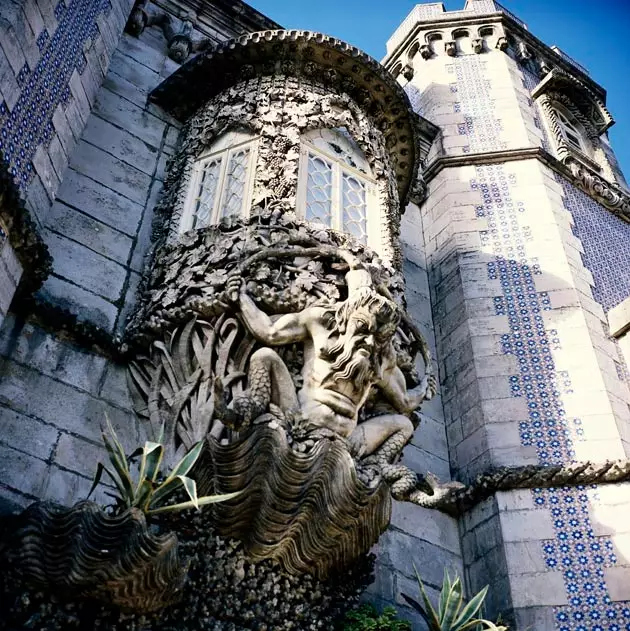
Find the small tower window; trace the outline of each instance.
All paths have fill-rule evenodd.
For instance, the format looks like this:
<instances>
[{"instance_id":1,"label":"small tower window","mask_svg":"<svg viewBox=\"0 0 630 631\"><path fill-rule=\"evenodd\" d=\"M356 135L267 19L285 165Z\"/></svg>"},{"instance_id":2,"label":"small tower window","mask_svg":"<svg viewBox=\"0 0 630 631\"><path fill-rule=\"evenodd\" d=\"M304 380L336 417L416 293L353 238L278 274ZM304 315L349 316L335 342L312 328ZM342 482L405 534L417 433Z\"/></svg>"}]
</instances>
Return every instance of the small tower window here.
<instances>
[{"instance_id":1,"label":"small tower window","mask_svg":"<svg viewBox=\"0 0 630 631\"><path fill-rule=\"evenodd\" d=\"M583 153L588 153L583 133L569 113L562 108L556 107L555 111L560 129L562 135L566 142Z\"/></svg>"},{"instance_id":2,"label":"small tower window","mask_svg":"<svg viewBox=\"0 0 630 631\"><path fill-rule=\"evenodd\" d=\"M180 225L180 232L202 228L219 222L222 218L232 215L246 215L251 201L251 195L256 145L256 139L248 134L240 132L230 132L222 136L205 151L195 163L190 181L185 209Z\"/></svg>"},{"instance_id":3,"label":"small tower window","mask_svg":"<svg viewBox=\"0 0 630 631\"><path fill-rule=\"evenodd\" d=\"M369 232L368 209L374 205L375 189L369 166L360 148L345 129L322 129L307 133L302 139L300 178L298 192L298 203L307 221L345 232L366 245L369 240Z\"/></svg>"}]
</instances>

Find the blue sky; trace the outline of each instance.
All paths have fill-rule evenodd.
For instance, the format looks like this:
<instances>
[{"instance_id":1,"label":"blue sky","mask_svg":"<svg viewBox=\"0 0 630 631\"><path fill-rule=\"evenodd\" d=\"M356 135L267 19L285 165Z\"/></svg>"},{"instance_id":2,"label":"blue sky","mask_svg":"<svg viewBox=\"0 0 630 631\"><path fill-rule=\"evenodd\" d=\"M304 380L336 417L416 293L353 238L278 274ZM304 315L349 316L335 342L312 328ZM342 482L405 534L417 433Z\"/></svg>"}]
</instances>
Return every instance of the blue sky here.
<instances>
[{"instance_id":1,"label":"blue sky","mask_svg":"<svg viewBox=\"0 0 630 631\"><path fill-rule=\"evenodd\" d=\"M532 33L549 45L557 45L587 69L593 79L608 91L607 105L617 122L610 130L611 142L626 177L630 181L630 48L627 44L627 35L630 30L630 0L499 0L505 7L524 21ZM328 33L355 45L379 60L384 56L386 41L416 3L412 0L249 0L250 5L285 27L313 30ZM466 0L448 0L444 3L447 10L461 10Z\"/></svg>"}]
</instances>

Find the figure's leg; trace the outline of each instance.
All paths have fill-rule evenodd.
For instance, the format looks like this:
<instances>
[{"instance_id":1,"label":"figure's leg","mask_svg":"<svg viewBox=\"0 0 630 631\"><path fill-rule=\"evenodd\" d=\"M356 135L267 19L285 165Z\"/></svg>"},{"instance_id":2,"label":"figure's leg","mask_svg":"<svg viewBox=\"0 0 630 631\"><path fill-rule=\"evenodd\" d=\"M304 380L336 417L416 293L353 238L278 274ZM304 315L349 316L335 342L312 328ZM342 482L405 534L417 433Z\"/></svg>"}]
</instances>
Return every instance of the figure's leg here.
<instances>
[{"instance_id":1,"label":"figure's leg","mask_svg":"<svg viewBox=\"0 0 630 631\"><path fill-rule=\"evenodd\" d=\"M274 350L265 347L258 350L253 354L250 360L248 386L249 393L258 401L264 402L264 408L268 407L269 403L273 403L285 411L299 408L295 386L286 364Z\"/></svg>"},{"instance_id":2,"label":"figure's leg","mask_svg":"<svg viewBox=\"0 0 630 631\"><path fill-rule=\"evenodd\" d=\"M363 444L364 448L363 455L368 456L378 451L379 460L389 463L393 462L414 433L414 426L406 416L399 414L389 414L371 418L359 424L355 429L350 439L353 444Z\"/></svg>"},{"instance_id":3,"label":"figure's leg","mask_svg":"<svg viewBox=\"0 0 630 631\"><path fill-rule=\"evenodd\" d=\"M229 427L236 429L242 429L250 425L253 420L268 411L269 403L273 403L283 410L298 409L298 402L294 384L288 369L278 354L270 348L260 348L250 358L248 373L248 389L240 396L235 398L227 409L222 410L221 414L223 422Z\"/></svg>"}]
</instances>

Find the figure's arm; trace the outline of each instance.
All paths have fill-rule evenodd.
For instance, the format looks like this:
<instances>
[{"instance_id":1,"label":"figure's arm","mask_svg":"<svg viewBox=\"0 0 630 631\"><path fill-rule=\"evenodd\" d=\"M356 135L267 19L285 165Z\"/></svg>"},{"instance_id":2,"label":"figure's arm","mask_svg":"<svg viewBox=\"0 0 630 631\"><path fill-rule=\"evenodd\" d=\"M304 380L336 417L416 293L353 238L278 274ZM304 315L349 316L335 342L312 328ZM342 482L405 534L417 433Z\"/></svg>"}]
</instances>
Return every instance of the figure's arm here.
<instances>
[{"instance_id":1,"label":"figure's arm","mask_svg":"<svg viewBox=\"0 0 630 631\"><path fill-rule=\"evenodd\" d=\"M282 345L304 340L307 334L306 326L300 313L283 315L274 322L268 315L258 308L250 296L246 292L240 275L229 278L227 289L228 295L237 292L237 297L235 301L238 305L245 324L255 338L268 345Z\"/></svg>"},{"instance_id":2,"label":"figure's arm","mask_svg":"<svg viewBox=\"0 0 630 631\"><path fill-rule=\"evenodd\" d=\"M409 416L419 407L422 401L431 399L435 392L436 386L434 378L426 374L421 383L409 391L406 386L406 381L403 373L397 364L393 349L390 348L384 355L384 368L381 379L378 385L394 408L400 413Z\"/></svg>"}]
</instances>

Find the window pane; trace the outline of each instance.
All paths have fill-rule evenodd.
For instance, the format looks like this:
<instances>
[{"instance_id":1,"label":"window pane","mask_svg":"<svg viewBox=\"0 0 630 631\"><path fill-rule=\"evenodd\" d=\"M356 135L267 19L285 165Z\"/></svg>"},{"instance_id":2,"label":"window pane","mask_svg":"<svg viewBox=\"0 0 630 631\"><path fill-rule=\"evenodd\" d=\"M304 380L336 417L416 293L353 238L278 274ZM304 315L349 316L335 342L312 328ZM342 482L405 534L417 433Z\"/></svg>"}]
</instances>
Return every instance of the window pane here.
<instances>
[{"instance_id":1,"label":"window pane","mask_svg":"<svg viewBox=\"0 0 630 631\"><path fill-rule=\"evenodd\" d=\"M206 226L210 223L216 199L221 163L221 158L209 160L203 167L203 170L200 179L199 188L195 203L194 218L193 216L192 228L201 228Z\"/></svg>"},{"instance_id":2,"label":"window pane","mask_svg":"<svg viewBox=\"0 0 630 631\"><path fill-rule=\"evenodd\" d=\"M242 213L243 201L247 177L249 158L249 148L245 148L240 150L232 155L229 161L225 184L225 195L220 217L225 217L230 215Z\"/></svg>"},{"instance_id":3,"label":"window pane","mask_svg":"<svg viewBox=\"0 0 630 631\"><path fill-rule=\"evenodd\" d=\"M307 221L321 223L329 227L332 225L332 165L316 155L308 154L308 161L306 195L306 208L305 217Z\"/></svg>"},{"instance_id":4,"label":"window pane","mask_svg":"<svg viewBox=\"0 0 630 631\"><path fill-rule=\"evenodd\" d=\"M349 233L363 243L367 243L366 216L366 195L365 184L355 177L345 173L343 175L342 194L343 230Z\"/></svg>"}]
</instances>

